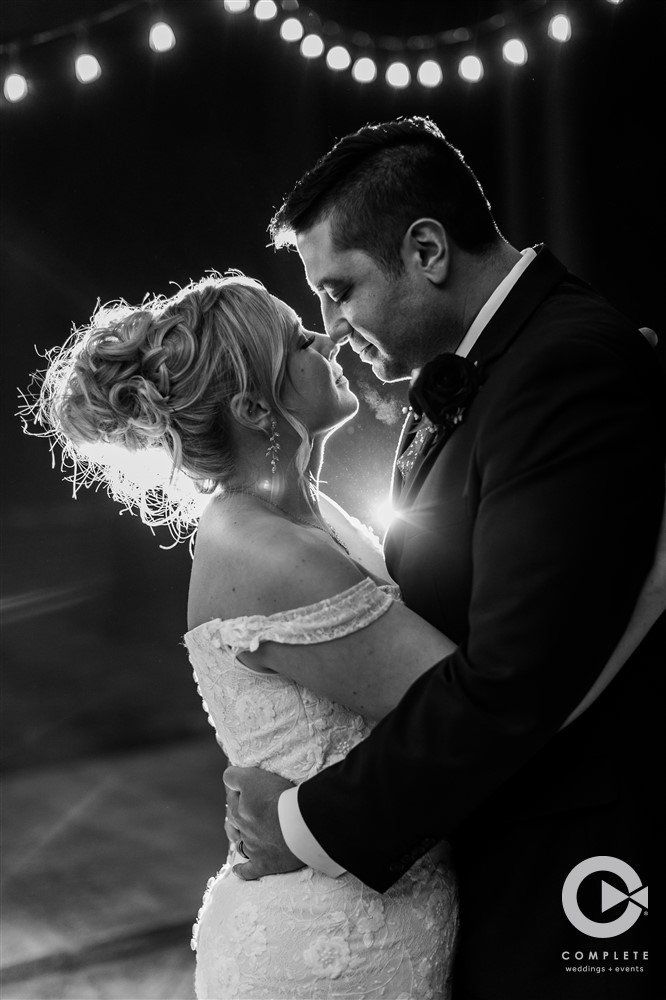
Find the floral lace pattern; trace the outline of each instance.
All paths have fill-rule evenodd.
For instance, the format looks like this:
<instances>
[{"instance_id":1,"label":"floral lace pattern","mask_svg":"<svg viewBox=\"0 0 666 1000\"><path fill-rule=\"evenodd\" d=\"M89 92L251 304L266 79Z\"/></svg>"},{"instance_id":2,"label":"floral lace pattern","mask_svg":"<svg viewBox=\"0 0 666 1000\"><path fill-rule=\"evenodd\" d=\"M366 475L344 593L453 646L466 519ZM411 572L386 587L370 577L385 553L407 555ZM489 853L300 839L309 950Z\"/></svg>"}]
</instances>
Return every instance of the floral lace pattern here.
<instances>
[{"instance_id":1,"label":"floral lace pattern","mask_svg":"<svg viewBox=\"0 0 666 1000\"><path fill-rule=\"evenodd\" d=\"M243 860L233 853L218 874L209 880L193 934L193 947L197 952L196 987L199 1000L354 998L445 1000L457 926L457 906L454 879L442 853L425 856L382 896L348 873L335 880L309 868L248 883L234 876L230 868ZM380 586L368 579L337 596L308 607L282 613L206 623L186 634L185 641L206 712L230 764L264 767L298 784L343 757L370 732L370 724L349 709L316 695L285 677L251 671L236 658L241 651L256 649L261 642L318 643L352 633L378 619L399 595L396 587Z\"/></svg>"}]
</instances>

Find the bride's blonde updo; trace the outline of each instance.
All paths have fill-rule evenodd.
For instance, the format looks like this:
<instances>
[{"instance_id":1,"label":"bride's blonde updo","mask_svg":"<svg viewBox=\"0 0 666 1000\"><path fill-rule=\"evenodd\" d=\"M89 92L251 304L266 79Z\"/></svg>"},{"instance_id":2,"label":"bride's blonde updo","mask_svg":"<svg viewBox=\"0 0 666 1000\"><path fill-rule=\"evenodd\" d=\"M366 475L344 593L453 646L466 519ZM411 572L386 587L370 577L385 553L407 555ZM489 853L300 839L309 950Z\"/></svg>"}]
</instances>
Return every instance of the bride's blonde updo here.
<instances>
[{"instance_id":1,"label":"bride's blonde updo","mask_svg":"<svg viewBox=\"0 0 666 1000\"><path fill-rule=\"evenodd\" d=\"M234 476L236 469L232 445L230 401L238 393L255 393L297 430L302 442L295 456L298 471L304 473L309 452L305 427L282 407L280 400L295 315L257 281L235 273L223 276L215 274L192 283L170 298L157 296L134 307L123 301L97 308L89 324L74 331L64 345L47 352L48 368L36 375L38 393L22 407L21 415L44 428L41 433L62 447L64 466L74 470L69 477L75 486L104 482L113 498L138 511L148 524L167 524L177 536L196 523L198 512L197 494L208 493Z\"/></svg>"}]
</instances>

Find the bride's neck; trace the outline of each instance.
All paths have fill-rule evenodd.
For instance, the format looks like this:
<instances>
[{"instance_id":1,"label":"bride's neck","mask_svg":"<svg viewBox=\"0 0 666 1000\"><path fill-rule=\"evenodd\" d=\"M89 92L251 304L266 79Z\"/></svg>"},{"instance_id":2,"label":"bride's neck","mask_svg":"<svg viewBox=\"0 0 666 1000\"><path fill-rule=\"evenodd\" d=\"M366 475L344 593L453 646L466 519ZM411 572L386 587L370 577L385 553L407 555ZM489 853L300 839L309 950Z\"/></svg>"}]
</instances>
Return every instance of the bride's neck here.
<instances>
[{"instance_id":1,"label":"bride's neck","mask_svg":"<svg viewBox=\"0 0 666 1000\"><path fill-rule=\"evenodd\" d=\"M322 436L314 439L307 467L303 476L299 476L293 461L288 460L287 455L281 454L274 475L270 468L266 468L264 461L247 463L238 467L236 480L223 488L230 493L247 493L264 499L295 515L306 516L312 512L318 512L318 490L320 470L322 466L325 440Z\"/></svg>"},{"instance_id":2,"label":"bride's neck","mask_svg":"<svg viewBox=\"0 0 666 1000\"><path fill-rule=\"evenodd\" d=\"M326 438L322 435L314 439L311 453L307 468L307 473L317 489L318 487L323 460L325 443Z\"/></svg>"}]
</instances>

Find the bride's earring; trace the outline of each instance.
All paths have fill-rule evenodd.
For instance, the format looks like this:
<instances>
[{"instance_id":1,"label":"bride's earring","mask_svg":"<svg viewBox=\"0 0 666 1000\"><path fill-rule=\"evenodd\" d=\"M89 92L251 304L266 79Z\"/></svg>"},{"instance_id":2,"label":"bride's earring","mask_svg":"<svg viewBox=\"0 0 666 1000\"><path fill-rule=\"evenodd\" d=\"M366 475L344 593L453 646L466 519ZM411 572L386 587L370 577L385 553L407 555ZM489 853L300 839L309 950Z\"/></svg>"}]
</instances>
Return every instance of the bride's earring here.
<instances>
[{"instance_id":1,"label":"bride's earring","mask_svg":"<svg viewBox=\"0 0 666 1000\"><path fill-rule=\"evenodd\" d=\"M270 458L271 470L272 476L276 475L279 458L279 453L280 445L277 439L280 436L277 430L277 421L272 416L270 426L271 433L269 439L269 446L265 455Z\"/></svg>"}]
</instances>

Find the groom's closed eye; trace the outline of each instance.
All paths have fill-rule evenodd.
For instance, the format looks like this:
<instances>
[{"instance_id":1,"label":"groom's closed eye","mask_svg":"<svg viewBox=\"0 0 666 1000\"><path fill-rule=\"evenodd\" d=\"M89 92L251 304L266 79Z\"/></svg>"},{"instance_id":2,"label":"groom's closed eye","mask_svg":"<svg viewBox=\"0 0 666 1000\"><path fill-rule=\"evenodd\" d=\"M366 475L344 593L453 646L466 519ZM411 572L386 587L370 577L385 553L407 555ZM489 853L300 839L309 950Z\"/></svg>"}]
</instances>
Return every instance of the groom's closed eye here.
<instances>
[{"instance_id":1,"label":"groom's closed eye","mask_svg":"<svg viewBox=\"0 0 666 1000\"><path fill-rule=\"evenodd\" d=\"M338 304L348 297L351 287L350 283L346 280L326 280L319 283L314 290L320 297L323 293L329 301Z\"/></svg>"}]
</instances>

